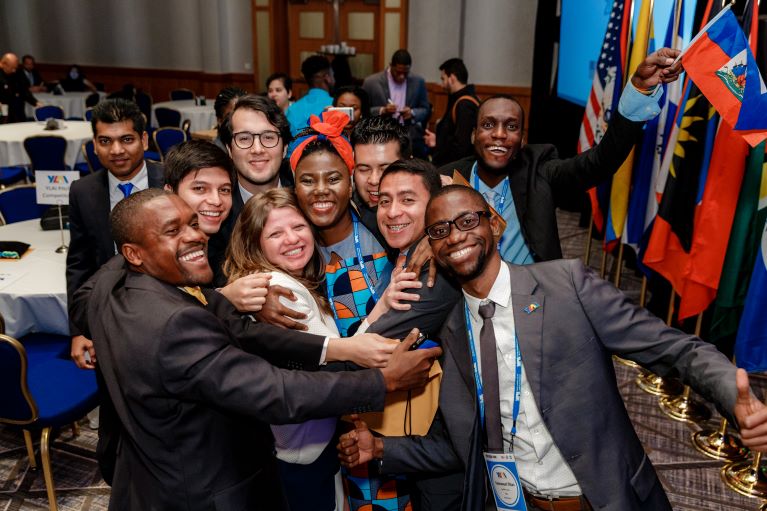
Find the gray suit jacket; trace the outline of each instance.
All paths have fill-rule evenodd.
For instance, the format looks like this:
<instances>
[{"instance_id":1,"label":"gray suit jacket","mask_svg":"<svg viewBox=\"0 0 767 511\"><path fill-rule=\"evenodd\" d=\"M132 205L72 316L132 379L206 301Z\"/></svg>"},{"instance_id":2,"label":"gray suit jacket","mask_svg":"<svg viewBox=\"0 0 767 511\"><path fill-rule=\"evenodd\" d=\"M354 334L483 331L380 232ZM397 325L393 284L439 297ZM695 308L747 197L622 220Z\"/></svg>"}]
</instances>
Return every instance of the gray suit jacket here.
<instances>
[{"instance_id":1,"label":"gray suit jacket","mask_svg":"<svg viewBox=\"0 0 767 511\"><path fill-rule=\"evenodd\" d=\"M634 361L662 376L676 375L713 403L730 419L736 398L735 368L713 345L669 327L646 311L630 304L622 293L587 269L577 260L559 260L527 266L510 265L512 297L516 329L526 374L545 423L562 454L594 508L621 511L671 508L649 460L633 428L617 388L611 355L615 354ZM452 311L441 334L445 353L438 419L427 437L385 438L383 467L387 472L406 473L429 471L437 473L465 469L462 510L482 510L485 497L485 469L481 454L483 434L479 424L462 298ZM542 306L529 315L522 309L533 300Z\"/></svg>"},{"instance_id":2,"label":"gray suit jacket","mask_svg":"<svg viewBox=\"0 0 767 511\"><path fill-rule=\"evenodd\" d=\"M87 319L99 358L99 365L123 427L110 503L110 510L282 509L282 502L273 462L271 435L267 424L277 424L382 408L385 389L380 371L369 370L352 373L311 373L281 370L239 348L222 317L234 315L234 309L219 292L205 291L209 304L205 307L180 289L143 274L105 268L97 277L87 303Z\"/></svg>"},{"instance_id":3,"label":"gray suit jacket","mask_svg":"<svg viewBox=\"0 0 767 511\"><path fill-rule=\"evenodd\" d=\"M423 136L425 126L431 114L432 107L429 102L424 79L417 75L409 74L407 79L406 104L412 109L413 117L410 127L410 136L412 141ZM386 70L368 76L363 83L363 88L368 94L370 101L370 116L377 116L381 107L386 105L391 96L389 88Z\"/></svg>"}]
</instances>

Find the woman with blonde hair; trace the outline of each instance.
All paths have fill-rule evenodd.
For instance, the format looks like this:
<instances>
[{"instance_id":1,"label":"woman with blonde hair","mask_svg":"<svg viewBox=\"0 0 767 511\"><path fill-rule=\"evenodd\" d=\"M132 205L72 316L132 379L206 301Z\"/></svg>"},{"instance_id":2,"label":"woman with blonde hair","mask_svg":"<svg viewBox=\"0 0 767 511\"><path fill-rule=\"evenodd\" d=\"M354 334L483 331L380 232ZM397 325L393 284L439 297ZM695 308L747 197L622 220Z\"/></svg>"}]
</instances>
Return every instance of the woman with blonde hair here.
<instances>
[{"instance_id":1,"label":"woman with blonde hair","mask_svg":"<svg viewBox=\"0 0 767 511\"><path fill-rule=\"evenodd\" d=\"M339 361L351 361L363 367L384 367L397 343L387 341L377 335L364 334L341 340L324 291L325 265L319 252L316 248L313 228L299 208L294 193L287 189L273 189L252 197L245 205L235 224L224 264L224 272L230 282L253 272L264 272L271 275L270 285L279 285L291 290L297 301L289 302L290 307L307 315L303 322L311 333L329 337L324 362ZM335 431L337 418L328 418L292 425L272 426L281 476L291 511L343 509L343 495L338 462L331 441Z\"/></svg>"}]
</instances>

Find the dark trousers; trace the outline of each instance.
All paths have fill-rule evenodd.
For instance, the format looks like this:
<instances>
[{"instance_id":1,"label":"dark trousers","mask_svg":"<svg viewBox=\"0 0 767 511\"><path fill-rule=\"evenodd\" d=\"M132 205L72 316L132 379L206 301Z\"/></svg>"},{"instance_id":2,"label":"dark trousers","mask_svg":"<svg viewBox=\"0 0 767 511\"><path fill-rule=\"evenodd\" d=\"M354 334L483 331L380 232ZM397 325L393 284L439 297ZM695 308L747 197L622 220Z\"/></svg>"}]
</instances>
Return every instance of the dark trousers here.
<instances>
[{"instance_id":1,"label":"dark trousers","mask_svg":"<svg viewBox=\"0 0 767 511\"><path fill-rule=\"evenodd\" d=\"M287 463L278 459L279 470L284 492L288 502L290 511L332 511L335 507L335 475L340 468L335 447L335 442L331 441L318 458L313 463L306 465Z\"/></svg>"}]
</instances>

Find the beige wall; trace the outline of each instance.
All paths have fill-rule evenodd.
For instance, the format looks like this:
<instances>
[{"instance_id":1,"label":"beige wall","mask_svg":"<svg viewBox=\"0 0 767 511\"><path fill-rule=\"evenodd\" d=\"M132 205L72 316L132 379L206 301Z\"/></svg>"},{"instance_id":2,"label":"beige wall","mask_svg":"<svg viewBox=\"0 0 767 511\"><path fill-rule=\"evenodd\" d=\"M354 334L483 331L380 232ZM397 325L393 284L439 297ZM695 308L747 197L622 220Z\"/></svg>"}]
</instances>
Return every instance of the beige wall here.
<instances>
[{"instance_id":1,"label":"beige wall","mask_svg":"<svg viewBox=\"0 0 767 511\"><path fill-rule=\"evenodd\" d=\"M51 63L169 69L204 71L210 73L236 73L249 72L252 61L252 44L250 18L250 0L0 0L0 52L13 51L19 54L32 53L39 61Z\"/></svg>"},{"instance_id":2,"label":"beige wall","mask_svg":"<svg viewBox=\"0 0 767 511\"><path fill-rule=\"evenodd\" d=\"M409 49L414 59L413 70L426 78L430 82L439 82L438 66L447 59L456 56L463 58L469 71L470 82L487 85L530 87L532 79L534 32L537 1L533 0L411 0L409 23ZM459 39L461 8L462 1L465 5L463 55L459 54L461 44Z\"/></svg>"}]
</instances>

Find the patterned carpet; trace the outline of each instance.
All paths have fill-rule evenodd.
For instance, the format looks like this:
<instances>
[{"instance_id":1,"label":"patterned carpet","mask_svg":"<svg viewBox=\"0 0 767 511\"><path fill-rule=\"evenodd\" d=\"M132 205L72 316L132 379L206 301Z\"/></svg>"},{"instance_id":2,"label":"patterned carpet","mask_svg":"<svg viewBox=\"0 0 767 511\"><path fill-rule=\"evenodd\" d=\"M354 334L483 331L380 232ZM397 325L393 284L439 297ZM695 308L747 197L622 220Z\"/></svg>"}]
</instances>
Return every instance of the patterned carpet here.
<instances>
[{"instance_id":1,"label":"patterned carpet","mask_svg":"<svg viewBox=\"0 0 767 511\"><path fill-rule=\"evenodd\" d=\"M640 390L633 382L638 371L616 363L616 374L626 406L641 440L657 471L675 509L679 511L714 511L757 510L761 502L757 499L742 496L724 486L720 476L721 462L707 458L696 451L690 441L690 435L701 426L671 420L658 408L658 398ZM99 511L107 509L110 488L100 478L94 454L97 434L88 428L86 420L82 420L79 436L73 437L70 430L63 431L54 441L52 452L53 476L56 485L59 509L63 511ZM30 470L21 433L0 426L0 511L22 511L48 509L42 470ZM559 218L563 249L567 257L582 257L585 250L586 231L578 226L578 215L560 214ZM632 298L638 296L640 279L624 271L622 287ZM715 414L705 426L716 428L719 424L719 417ZM600 256L594 248L592 252L592 266L600 265ZM754 383L763 390L767 388L767 380L758 377ZM608 269L614 263L608 258Z\"/></svg>"}]
</instances>

